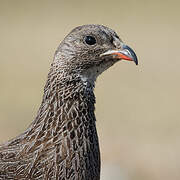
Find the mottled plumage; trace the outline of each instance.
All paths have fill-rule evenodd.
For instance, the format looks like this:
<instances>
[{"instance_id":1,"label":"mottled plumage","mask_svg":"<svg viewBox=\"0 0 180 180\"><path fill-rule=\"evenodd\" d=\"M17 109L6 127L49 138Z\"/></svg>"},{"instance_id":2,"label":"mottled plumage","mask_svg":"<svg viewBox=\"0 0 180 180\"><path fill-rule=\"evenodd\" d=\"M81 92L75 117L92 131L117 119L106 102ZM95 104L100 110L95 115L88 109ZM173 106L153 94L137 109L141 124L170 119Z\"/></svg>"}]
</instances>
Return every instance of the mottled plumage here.
<instances>
[{"instance_id":1,"label":"mottled plumage","mask_svg":"<svg viewBox=\"0 0 180 180\"><path fill-rule=\"evenodd\" d=\"M133 51L127 46L125 46L114 31L104 26L98 25L85 25L76 28L69 33L61 43L58 48L55 54L44 90L44 93L41 105L35 119L25 132L15 138L0 146L0 178L5 180L10 179L14 180L25 179L42 180L46 179L59 180L100 180L100 155L94 110L95 98L93 90L95 81L98 75L121 59L132 60L137 63L137 59Z\"/></svg>"}]
</instances>

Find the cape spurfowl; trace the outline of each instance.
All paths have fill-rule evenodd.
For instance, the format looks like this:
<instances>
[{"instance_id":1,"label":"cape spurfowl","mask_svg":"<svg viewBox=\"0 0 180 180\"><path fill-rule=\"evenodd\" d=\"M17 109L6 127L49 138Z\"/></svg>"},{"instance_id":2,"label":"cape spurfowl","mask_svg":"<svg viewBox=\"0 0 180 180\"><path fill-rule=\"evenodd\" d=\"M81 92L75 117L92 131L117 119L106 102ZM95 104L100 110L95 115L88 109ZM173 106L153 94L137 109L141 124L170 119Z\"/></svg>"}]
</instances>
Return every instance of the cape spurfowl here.
<instances>
[{"instance_id":1,"label":"cape spurfowl","mask_svg":"<svg viewBox=\"0 0 180 180\"><path fill-rule=\"evenodd\" d=\"M84 25L75 28L70 32L60 44L55 53L54 59L52 63L46 84L44 89L44 93L41 105L35 119L25 132L15 138L0 146L0 179L9 180L7 179L18 180L32 179L35 180L51 180L100 180L100 155L97 131L96 130L96 120L94 112L95 97L93 90L97 76L117 62L123 59L133 61L138 64L137 58L134 52L129 46L125 45L115 32L110 28L100 25Z\"/></svg>"}]
</instances>

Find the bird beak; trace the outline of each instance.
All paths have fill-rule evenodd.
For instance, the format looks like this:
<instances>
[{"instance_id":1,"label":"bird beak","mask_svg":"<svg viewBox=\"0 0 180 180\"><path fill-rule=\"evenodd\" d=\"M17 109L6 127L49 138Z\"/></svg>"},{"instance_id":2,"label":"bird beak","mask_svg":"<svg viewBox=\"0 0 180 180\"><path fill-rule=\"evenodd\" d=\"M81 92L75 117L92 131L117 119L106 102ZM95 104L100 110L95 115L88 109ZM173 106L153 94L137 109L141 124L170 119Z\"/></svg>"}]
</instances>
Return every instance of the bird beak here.
<instances>
[{"instance_id":1,"label":"bird beak","mask_svg":"<svg viewBox=\"0 0 180 180\"><path fill-rule=\"evenodd\" d=\"M113 58L116 59L122 59L130 61L134 61L137 66L138 64L138 60L136 55L134 51L128 46L123 44L122 47L122 49L114 50L110 50L100 55L100 57L102 57L112 55Z\"/></svg>"}]
</instances>

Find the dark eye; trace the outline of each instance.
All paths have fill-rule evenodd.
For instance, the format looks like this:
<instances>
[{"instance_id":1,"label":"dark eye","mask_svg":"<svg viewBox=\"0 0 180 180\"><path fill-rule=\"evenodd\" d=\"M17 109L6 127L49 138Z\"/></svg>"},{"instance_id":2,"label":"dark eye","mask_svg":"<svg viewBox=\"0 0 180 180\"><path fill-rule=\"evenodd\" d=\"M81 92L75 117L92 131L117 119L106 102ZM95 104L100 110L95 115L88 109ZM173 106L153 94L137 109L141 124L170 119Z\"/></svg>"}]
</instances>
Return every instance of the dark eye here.
<instances>
[{"instance_id":1,"label":"dark eye","mask_svg":"<svg viewBox=\"0 0 180 180\"><path fill-rule=\"evenodd\" d=\"M93 45L96 44L96 39L92 36L86 36L85 38L85 42L89 45Z\"/></svg>"}]
</instances>

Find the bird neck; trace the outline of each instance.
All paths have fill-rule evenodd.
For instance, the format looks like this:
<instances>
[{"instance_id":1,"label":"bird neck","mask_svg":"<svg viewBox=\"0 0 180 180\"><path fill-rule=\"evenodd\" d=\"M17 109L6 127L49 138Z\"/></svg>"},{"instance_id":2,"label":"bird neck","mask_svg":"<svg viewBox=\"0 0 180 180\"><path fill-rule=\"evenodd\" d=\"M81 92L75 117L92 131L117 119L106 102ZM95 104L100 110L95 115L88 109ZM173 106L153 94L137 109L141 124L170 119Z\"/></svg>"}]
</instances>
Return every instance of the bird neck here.
<instances>
[{"instance_id":1,"label":"bird neck","mask_svg":"<svg viewBox=\"0 0 180 180\"><path fill-rule=\"evenodd\" d=\"M84 115L89 116L89 115L93 116L93 120L95 121L94 110L95 98L93 90L94 88L91 83L85 82L82 81L79 77L75 77L71 79L56 79L56 77L51 77L47 82L44 91L43 99L38 115L36 119L39 121L44 120L42 121L46 120L41 117L46 114L48 114L48 118L46 119L51 119L57 121L61 124L62 124L68 121L74 121L77 117L81 117Z\"/></svg>"},{"instance_id":2,"label":"bird neck","mask_svg":"<svg viewBox=\"0 0 180 180\"><path fill-rule=\"evenodd\" d=\"M94 112L95 108L95 98L93 90L95 86L88 82L84 82L78 75L72 76L64 73L60 74L51 70L48 76L48 79L44 89L44 93L42 103L40 107L36 118L29 128L27 132L28 139L32 139L34 141L39 141L39 138L46 139L53 139L53 141L64 140L62 139L73 138L81 139L86 138L87 142L88 142L94 138L96 138L97 141L97 137L95 121L96 121Z\"/></svg>"}]
</instances>

